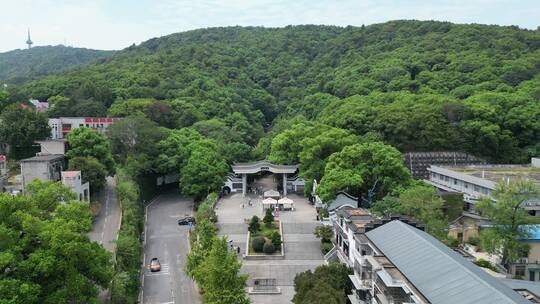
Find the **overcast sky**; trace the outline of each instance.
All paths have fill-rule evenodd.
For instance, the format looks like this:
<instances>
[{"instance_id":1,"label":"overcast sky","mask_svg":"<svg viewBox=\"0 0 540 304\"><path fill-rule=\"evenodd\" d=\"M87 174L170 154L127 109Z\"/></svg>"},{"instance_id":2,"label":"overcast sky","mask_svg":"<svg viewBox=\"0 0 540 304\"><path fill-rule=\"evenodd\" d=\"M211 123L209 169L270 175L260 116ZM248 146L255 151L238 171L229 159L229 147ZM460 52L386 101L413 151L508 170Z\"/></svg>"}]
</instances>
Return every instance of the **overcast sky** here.
<instances>
[{"instance_id":1,"label":"overcast sky","mask_svg":"<svg viewBox=\"0 0 540 304\"><path fill-rule=\"evenodd\" d=\"M99 49L121 49L135 43L139 43L148 39L177 32L206 27L244 25L260 25L270 27L283 26L291 24L365 25L399 19L439 20L460 23L475 23L509 25L517 25L523 28L536 29L540 24L540 0L277 0L96 0L0 0L0 52L25 47L27 27L29 28L35 45L51 45L62 44L66 41L67 45Z\"/></svg>"}]
</instances>

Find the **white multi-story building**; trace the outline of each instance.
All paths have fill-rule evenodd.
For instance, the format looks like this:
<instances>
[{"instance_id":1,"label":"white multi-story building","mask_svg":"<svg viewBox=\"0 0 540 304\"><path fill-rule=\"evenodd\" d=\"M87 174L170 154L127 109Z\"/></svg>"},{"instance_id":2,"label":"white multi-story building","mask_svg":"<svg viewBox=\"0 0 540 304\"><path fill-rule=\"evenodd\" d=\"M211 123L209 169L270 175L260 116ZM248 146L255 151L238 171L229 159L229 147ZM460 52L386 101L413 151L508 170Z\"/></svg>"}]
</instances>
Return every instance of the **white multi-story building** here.
<instances>
[{"instance_id":1,"label":"white multi-story building","mask_svg":"<svg viewBox=\"0 0 540 304\"><path fill-rule=\"evenodd\" d=\"M81 171L61 171L62 179L62 183L66 186L70 188L77 196L77 201L90 201L89 181L83 184L82 181Z\"/></svg>"},{"instance_id":2,"label":"white multi-story building","mask_svg":"<svg viewBox=\"0 0 540 304\"><path fill-rule=\"evenodd\" d=\"M51 128L51 138L53 140L66 138L67 134L73 129L84 127L91 128L103 132L108 128L108 126L116 122L122 118L106 118L84 117L62 117L58 118L49 118L49 125Z\"/></svg>"},{"instance_id":3,"label":"white multi-story building","mask_svg":"<svg viewBox=\"0 0 540 304\"><path fill-rule=\"evenodd\" d=\"M533 158L530 165L481 165L459 166L430 166L429 170L429 180L424 180L428 183L444 191L464 193L465 210L474 212L474 205L483 197L491 197L492 191L496 189L497 183L526 179L535 182L540 186L540 159ZM540 215L540 200L536 199L525 203L522 207L530 211L531 215Z\"/></svg>"},{"instance_id":4,"label":"white multi-story building","mask_svg":"<svg viewBox=\"0 0 540 304\"><path fill-rule=\"evenodd\" d=\"M540 288L527 282L495 278L430 235L423 231L423 226L419 225L407 218L393 217L378 219L371 217L367 210L345 207L336 212L337 216L334 222L335 246L325 257L328 261L339 260L353 268L353 274L349 276L354 287L349 297L352 304L380 304L384 303L405 304L425 304L429 303L454 304L531 303L539 303Z\"/></svg>"}]
</instances>

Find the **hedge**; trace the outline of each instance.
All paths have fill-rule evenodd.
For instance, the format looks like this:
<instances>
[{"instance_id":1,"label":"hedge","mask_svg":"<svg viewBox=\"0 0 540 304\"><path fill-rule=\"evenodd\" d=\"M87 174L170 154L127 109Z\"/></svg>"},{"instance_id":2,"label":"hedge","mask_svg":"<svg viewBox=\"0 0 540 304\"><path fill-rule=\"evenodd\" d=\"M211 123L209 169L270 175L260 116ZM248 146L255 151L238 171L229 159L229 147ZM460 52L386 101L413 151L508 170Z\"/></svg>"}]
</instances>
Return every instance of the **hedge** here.
<instances>
[{"instance_id":1,"label":"hedge","mask_svg":"<svg viewBox=\"0 0 540 304\"><path fill-rule=\"evenodd\" d=\"M137 185L126 173L123 169L117 169L117 185L116 189L122 210L122 222L117 241L115 273L111 289L111 303L136 303L138 298L140 283L141 257L143 250L140 238L144 226L143 217L143 209L140 200L140 192Z\"/></svg>"}]
</instances>

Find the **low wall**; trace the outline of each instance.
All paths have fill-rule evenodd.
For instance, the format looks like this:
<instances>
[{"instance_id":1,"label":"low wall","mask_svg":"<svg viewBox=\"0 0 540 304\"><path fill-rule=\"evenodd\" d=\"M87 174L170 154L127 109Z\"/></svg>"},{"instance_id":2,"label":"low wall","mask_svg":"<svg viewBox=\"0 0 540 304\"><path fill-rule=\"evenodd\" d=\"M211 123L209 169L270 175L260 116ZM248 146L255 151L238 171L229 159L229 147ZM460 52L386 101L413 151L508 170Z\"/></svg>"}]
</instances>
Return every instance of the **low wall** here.
<instances>
[{"instance_id":1,"label":"low wall","mask_svg":"<svg viewBox=\"0 0 540 304\"><path fill-rule=\"evenodd\" d=\"M246 254L242 257L246 260L280 260L285 259L285 244L283 234L282 222L278 220L279 224L279 231L281 238L281 252L278 254L267 255L265 254L250 254L249 250L251 246L250 245L250 231L248 231L246 243Z\"/></svg>"}]
</instances>

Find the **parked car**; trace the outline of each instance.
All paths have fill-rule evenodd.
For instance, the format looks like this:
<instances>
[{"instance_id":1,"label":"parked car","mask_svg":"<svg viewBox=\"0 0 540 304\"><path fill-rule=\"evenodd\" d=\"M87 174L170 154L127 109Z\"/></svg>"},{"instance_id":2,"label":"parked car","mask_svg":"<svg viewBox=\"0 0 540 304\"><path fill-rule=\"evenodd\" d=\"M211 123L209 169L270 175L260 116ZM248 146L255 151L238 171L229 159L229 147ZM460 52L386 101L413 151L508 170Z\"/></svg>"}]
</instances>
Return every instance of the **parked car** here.
<instances>
[{"instance_id":1,"label":"parked car","mask_svg":"<svg viewBox=\"0 0 540 304\"><path fill-rule=\"evenodd\" d=\"M189 225L190 223L195 224L195 218L191 216L187 216L189 217L185 217L178 220L178 225Z\"/></svg>"},{"instance_id":2,"label":"parked car","mask_svg":"<svg viewBox=\"0 0 540 304\"><path fill-rule=\"evenodd\" d=\"M149 267L151 272L156 272L161 270L161 266L160 262L158 258L152 258L150 262L150 263Z\"/></svg>"}]
</instances>

